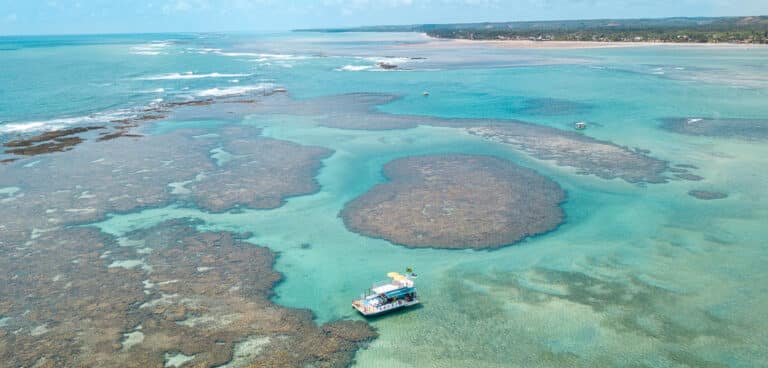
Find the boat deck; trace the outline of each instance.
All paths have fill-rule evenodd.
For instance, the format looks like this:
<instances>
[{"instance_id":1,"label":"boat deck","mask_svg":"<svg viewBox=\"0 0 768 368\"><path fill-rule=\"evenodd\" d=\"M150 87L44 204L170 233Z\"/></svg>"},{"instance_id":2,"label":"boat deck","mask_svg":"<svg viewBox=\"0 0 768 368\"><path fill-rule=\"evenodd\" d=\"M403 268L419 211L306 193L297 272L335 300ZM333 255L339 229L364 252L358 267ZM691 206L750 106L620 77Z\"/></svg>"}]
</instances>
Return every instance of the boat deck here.
<instances>
[{"instance_id":1,"label":"boat deck","mask_svg":"<svg viewBox=\"0 0 768 368\"><path fill-rule=\"evenodd\" d=\"M388 283L372 288L371 291L376 294L384 294L391 291L401 288L402 287L398 285L394 285L393 283Z\"/></svg>"}]
</instances>

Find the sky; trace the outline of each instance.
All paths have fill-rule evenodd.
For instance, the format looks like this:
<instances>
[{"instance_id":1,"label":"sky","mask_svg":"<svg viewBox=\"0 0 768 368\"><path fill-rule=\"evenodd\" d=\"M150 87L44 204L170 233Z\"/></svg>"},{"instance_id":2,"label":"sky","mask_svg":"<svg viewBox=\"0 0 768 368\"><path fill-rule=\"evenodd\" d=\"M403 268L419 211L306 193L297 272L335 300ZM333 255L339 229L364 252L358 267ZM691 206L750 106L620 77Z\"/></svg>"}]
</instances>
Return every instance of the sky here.
<instances>
[{"instance_id":1,"label":"sky","mask_svg":"<svg viewBox=\"0 0 768 368\"><path fill-rule=\"evenodd\" d=\"M0 35L43 34L182 32L227 31L272 31L319 27L345 27L366 25L443 23L494 21L505 21L693 16L768 15L768 0L0 0Z\"/></svg>"}]
</instances>

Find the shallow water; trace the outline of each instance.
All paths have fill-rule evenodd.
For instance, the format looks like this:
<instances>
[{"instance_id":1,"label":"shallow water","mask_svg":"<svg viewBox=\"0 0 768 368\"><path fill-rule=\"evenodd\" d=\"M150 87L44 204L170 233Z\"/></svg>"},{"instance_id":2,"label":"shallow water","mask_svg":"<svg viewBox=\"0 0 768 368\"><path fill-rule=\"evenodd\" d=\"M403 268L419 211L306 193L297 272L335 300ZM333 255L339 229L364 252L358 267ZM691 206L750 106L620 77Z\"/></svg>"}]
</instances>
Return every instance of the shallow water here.
<instances>
[{"instance_id":1,"label":"shallow water","mask_svg":"<svg viewBox=\"0 0 768 368\"><path fill-rule=\"evenodd\" d=\"M320 116L300 114L253 114L222 119L170 119L147 124L139 129L146 134L161 135L192 128L215 142L221 129L233 125L263 128L263 136L334 150L316 176L319 192L289 198L281 208L210 213L184 201L111 215L94 226L117 237L176 217L202 219L201 230L252 232L250 241L279 252L275 267L285 278L276 288L273 300L281 305L311 309L319 322L359 318L350 307L350 300L387 272L415 267L423 307L369 321L381 336L356 355L355 367L424 366L508 367L603 366L669 367L673 366L750 367L768 365L766 245L768 212L768 147L765 142L679 135L660 129L660 119L671 117L714 117L767 119L768 75L768 49L729 49L678 47L586 50L525 50L475 49L462 51L460 64L455 49L419 49L420 35L335 35L278 34L274 35L161 35L40 42L1 39L20 48L0 51L0 68L13 72L0 74L0 99L0 129L6 141L21 131L83 123L64 119L99 113L118 114L151 104L155 99L178 100L206 96L200 92L268 83L286 87L294 100L356 92L393 93L404 97L378 109L387 113L475 118L516 119L568 130L577 119L591 124L585 134L623 146L645 148L654 157L677 164L693 164L704 180L642 185L576 174L576 170L533 158L508 146L471 136L462 129L422 126L412 129L376 131L332 129L318 125ZM492 154L531 168L559 183L567 191L566 220L557 230L495 251L411 249L348 232L338 215L344 204L385 180L380 168L395 158L434 153ZM428 58L424 60L399 60L412 71L375 72L375 61L390 56ZM724 200L700 201L686 194L691 189L722 191L730 195ZM24 189L0 188L0 201L23 201ZM186 72L247 75L236 77L182 78ZM216 148L205 154L222 165L230 156ZM22 166L34 162L33 158L14 163L13 175L24 176ZM150 76L180 73L179 79L145 80ZM341 70L346 64L372 67L357 71ZM186 364L186 355L174 355L173 364ZM73 65L79 69L60 78L63 68Z\"/></svg>"}]
</instances>

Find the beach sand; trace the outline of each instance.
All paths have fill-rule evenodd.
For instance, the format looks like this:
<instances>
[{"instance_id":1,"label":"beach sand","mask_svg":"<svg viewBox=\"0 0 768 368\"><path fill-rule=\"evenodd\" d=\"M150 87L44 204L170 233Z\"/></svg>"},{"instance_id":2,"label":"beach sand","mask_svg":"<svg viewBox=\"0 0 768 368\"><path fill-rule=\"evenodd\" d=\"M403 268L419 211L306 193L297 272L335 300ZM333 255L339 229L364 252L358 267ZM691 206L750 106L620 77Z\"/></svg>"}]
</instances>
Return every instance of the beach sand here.
<instances>
[{"instance_id":1,"label":"beach sand","mask_svg":"<svg viewBox=\"0 0 768 368\"><path fill-rule=\"evenodd\" d=\"M442 39L435 38L423 44L414 44L413 47L454 48L461 48L470 46L502 48L507 49L581 49L616 48L673 46L698 47L741 48L759 48L768 47L768 45L754 44L714 43L678 43L656 42L607 42L585 41L544 41L522 40L479 40L457 39Z\"/></svg>"}]
</instances>

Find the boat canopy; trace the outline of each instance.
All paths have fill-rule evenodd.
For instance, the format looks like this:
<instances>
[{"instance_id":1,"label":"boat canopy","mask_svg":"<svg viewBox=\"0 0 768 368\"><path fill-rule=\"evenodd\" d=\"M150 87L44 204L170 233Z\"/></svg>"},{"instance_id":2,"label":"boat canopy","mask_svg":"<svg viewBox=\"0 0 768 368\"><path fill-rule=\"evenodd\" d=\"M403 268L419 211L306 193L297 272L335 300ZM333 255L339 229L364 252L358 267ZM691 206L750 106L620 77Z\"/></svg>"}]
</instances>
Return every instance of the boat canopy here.
<instances>
[{"instance_id":1,"label":"boat canopy","mask_svg":"<svg viewBox=\"0 0 768 368\"><path fill-rule=\"evenodd\" d=\"M385 293L386 298L395 298L399 297L415 292L415 288L409 287L411 288L404 288L391 291Z\"/></svg>"},{"instance_id":2,"label":"boat canopy","mask_svg":"<svg viewBox=\"0 0 768 368\"><path fill-rule=\"evenodd\" d=\"M398 273L399 272L390 272L386 275L396 281L402 281L407 279L407 277Z\"/></svg>"}]
</instances>

